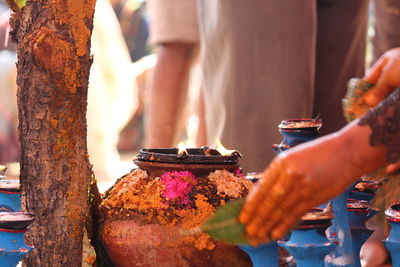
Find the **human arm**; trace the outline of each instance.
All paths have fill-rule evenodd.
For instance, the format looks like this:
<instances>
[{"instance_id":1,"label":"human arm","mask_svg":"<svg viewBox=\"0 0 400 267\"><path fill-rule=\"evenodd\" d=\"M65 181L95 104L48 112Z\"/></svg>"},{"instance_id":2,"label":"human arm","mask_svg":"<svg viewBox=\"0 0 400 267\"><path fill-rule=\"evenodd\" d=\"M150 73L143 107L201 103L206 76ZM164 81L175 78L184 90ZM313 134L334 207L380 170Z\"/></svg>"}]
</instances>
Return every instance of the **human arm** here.
<instances>
[{"instance_id":1,"label":"human arm","mask_svg":"<svg viewBox=\"0 0 400 267\"><path fill-rule=\"evenodd\" d=\"M355 122L338 132L299 146L277 156L263 174L260 182L247 197L245 205L240 215L240 221L246 225L246 231L250 237L267 240L280 238L295 225L299 218L311 208L339 194L354 181L359 177L383 165L385 161L386 148L384 146L374 147L369 145L369 136L372 130L368 127L360 126Z\"/></svg>"},{"instance_id":2,"label":"human arm","mask_svg":"<svg viewBox=\"0 0 400 267\"><path fill-rule=\"evenodd\" d=\"M240 215L239 220L246 225L246 230L249 236L259 240L277 239L282 237L288 230L292 228L302 215L306 213L309 209L339 194L354 181L359 177L389 163L397 162L400 158L400 89L397 89L378 106L369 112L360 119L353 122L340 131L327 136L298 146L282 154L278 155L263 174L263 178L246 199L245 205Z\"/></svg>"},{"instance_id":3,"label":"human arm","mask_svg":"<svg viewBox=\"0 0 400 267\"><path fill-rule=\"evenodd\" d=\"M398 48L394 48L389 50L382 56L379 59L367 73L364 77L363 80L375 85L370 91L365 94L364 98L366 104L372 107L376 105L381 101L396 88L400 87L400 47ZM388 173L393 173L400 168L400 162L396 162L398 163L393 163L387 166L386 171Z\"/></svg>"}]
</instances>

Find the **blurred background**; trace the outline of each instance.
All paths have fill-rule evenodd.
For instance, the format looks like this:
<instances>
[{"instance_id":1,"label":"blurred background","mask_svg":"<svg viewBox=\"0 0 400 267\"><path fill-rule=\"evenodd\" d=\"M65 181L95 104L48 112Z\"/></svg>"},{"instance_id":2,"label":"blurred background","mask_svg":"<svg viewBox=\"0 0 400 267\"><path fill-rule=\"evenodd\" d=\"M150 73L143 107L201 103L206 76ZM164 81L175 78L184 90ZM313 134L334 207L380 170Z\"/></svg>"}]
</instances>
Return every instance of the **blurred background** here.
<instances>
[{"instance_id":1,"label":"blurred background","mask_svg":"<svg viewBox=\"0 0 400 267\"><path fill-rule=\"evenodd\" d=\"M181 140L188 146L214 145L215 137L222 139L222 143L228 142L229 147L236 148L227 137L224 141L223 127L230 129L227 111L219 108L218 100L224 105L219 94L204 93L204 84L208 85L213 76L223 76L224 73L202 75L202 70L209 71L207 53L215 45L207 40L209 28L214 26L204 18L205 11L209 11L201 1L180 1L176 2L153 0L97 0L92 45L94 61L91 71L87 117L88 121L88 145L91 162L98 180L110 184L133 167L132 160L141 147L173 147ZM19 152L17 129L16 89L15 78L16 47L9 39L9 27L8 22L10 11L4 2L0 3L0 163L13 166L10 170L18 173L18 167L12 162L18 162ZM368 3L367 34L363 38L366 45L363 68L368 68L387 48L400 46L400 34L397 29L400 19L399 0L365 1L360 2ZM279 141L278 134L274 133L274 140L266 139L267 156L256 155L252 160L259 162L256 167L245 162L248 171L260 171L258 166L265 167L271 158L269 144ZM316 12L334 2L321 0L318 3ZM241 151L246 156L246 148L240 147L240 142L236 140ZM275 132L275 122L268 125L271 131ZM203 52L204 66L201 66L200 52ZM248 50L258 45L248 42ZM221 115L226 116L221 120L211 121ZM225 38L229 41L235 40L227 34ZM238 107L239 113L245 113L242 107ZM337 14L337 19L340 20L343 14ZM227 23L226 28L235 27ZM245 15L241 19L247 21ZM229 80L229 76L221 78ZM221 83L220 87L228 86ZM261 122L261 116L256 119Z\"/></svg>"},{"instance_id":2,"label":"blurred background","mask_svg":"<svg viewBox=\"0 0 400 267\"><path fill-rule=\"evenodd\" d=\"M193 0L97 0L91 53L95 56L90 75L87 118L88 122L88 148L91 162L101 190L106 190L118 178L134 168L133 159L141 147L176 147L179 141L184 141L187 147L213 146L216 137L228 144L228 148L240 150L244 156L243 166L248 171L261 171L274 155L269 145L281 139L276 127L280 120L288 119L283 111L289 105L285 96L276 100L272 95L285 86L288 79L293 81L293 89L289 85L288 93L293 95L301 84L318 83L319 73L325 68L320 63L322 56L311 54L310 73L316 76L309 79L295 76L290 70L277 78L275 74L261 67L261 74L257 73L257 65L279 69L286 55L298 56L304 54L299 40L304 34L298 30L286 38L285 26L282 20L288 20L293 14L285 12L291 2L281 2L276 16L281 17L271 34L263 37L258 36L261 28L267 27L265 21L274 25L273 19L266 16L265 20L257 24L249 14L255 14L254 10L245 6L244 1L229 5L225 1ZM314 39L305 44L304 49L312 48L322 55L335 55L348 38L350 44L335 71L335 61L330 59L327 64L334 80L343 79L342 84L326 80L322 82L325 91L330 91L329 85L336 83L341 89L336 106L341 108L340 100L346 90L345 83L355 75L362 76L364 71L383 53L390 48L400 46L400 0L351 1L319 0L309 2L312 17L302 16L313 24L304 28L310 31ZM0 164L9 166L9 176L18 176L19 165L18 120L16 102L16 48L9 38L9 23L10 11L4 3L0 2ZM363 249L363 266L382 266L387 260L387 254L379 242ZM359 72L348 72L346 62L354 59L353 54L361 55L357 59ZM257 89L253 82L262 78L268 81L276 79L277 88L272 84L264 83ZM373 222L372 227L377 229L375 240L382 240L385 232ZM277 47L290 47L277 52L264 45L260 40L268 44L277 43ZM298 70L306 67L305 62L291 62L289 57L289 66L294 66ZM315 116L312 106L297 116ZM270 113L276 113L277 119L269 121L261 127ZM278 105L271 108L265 99L271 98ZM334 130L327 119L326 134ZM267 106L268 112L252 108L257 106ZM329 36L325 44L319 44L323 35ZM244 88L241 94L234 94L236 87ZM261 138L253 138L251 129L258 133ZM296 100L307 104L309 100L305 97ZM283 30L276 35L272 33L275 28ZM267 91L267 96L260 95L258 90ZM264 61L263 53L272 54ZM278 64L269 58L276 55ZM341 112L336 111L335 116L342 118ZM333 25L342 25L335 32ZM261 154L254 154L258 150L263 150ZM314 104L314 111L320 112ZM347 71L349 75L341 77ZM356 39L360 45L355 46ZM233 132L238 135L228 135Z\"/></svg>"},{"instance_id":3,"label":"blurred background","mask_svg":"<svg viewBox=\"0 0 400 267\"><path fill-rule=\"evenodd\" d=\"M266 24L266 19L258 24L248 15L256 13L241 2L229 5L224 2L211 4L210 0L147 0L97 0L91 52L94 56L90 77L87 115L88 125L88 147L90 158L101 191L105 191L119 177L134 169L133 158L141 147L176 147L179 141L183 141L187 147L214 146L215 138L219 138L228 148L240 150L244 156L243 166L246 171L261 171L274 156L269 144L279 142L281 138L276 128L279 121L294 113L283 111L290 104L285 96L275 99L273 94L287 86L287 80L293 80L293 88L289 85L288 94L295 94L300 84L318 84L326 64L333 80L326 79L321 82L325 91L330 91L329 86L342 88L336 106L341 108L340 100L346 89L345 83L353 76L362 76L364 71L381 55L390 48L400 46L400 0L376 0L342 1L328 0L308 1L314 17L307 18L318 25L305 26L314 40L301 47L302 31L286 33L283 21L292 16L283 0L276 15L282 18L265 38L257 35ZM19 168L18 118L16 102L16 48L9 38L9 25L10 9L0 0L0 164L9 166L9 176L18 176ZM387 253L380 242L386 233L377 223L372 222L370 227L377 230L370 243L362 251L363 266L383 266L387 260ZM290 67L297 64L296 69L307 68L305 62L290 62L290 56L297 57L310 47L318 51L311 57L310 72L317 77L300 79L287 69L285 75L278 77L267 68L280 69L288 54ZM334 55L344 46L347 37L350 43L339 64L330 58L325 65L320 63L324 55ZM310 105L297 116L313 116L319 112L318 105ZM355 60L354 54L362 55L356 58L358 71L347 71L352 66L346 62ZM329 122L335 119L327 119L325 125L327 134L335 130ZM275 51L268 46L275 43L284 50ZM268 81L277 80L271 84L258 82L261 76ZM305 96L295 100L307 104L309 100ZM271 109L266 112L252 107L263 106ZM235 94L236 87L244 88L242 94ZM264 99L270 99L278 106L270 106ZM277 120L269 119L269 113L276 113ZM283 30L275 37L274 28ZM336 118L342 117L341 112L335 111ZM328 36L324 44L321 40L323 35ZM267 92L267 96L259 94L259 90ZM334 25L341 25L335 33ZM322 111L322 120L325 116L328 112ZM272 56L278 55L276 64ZM253 129L258 135L253 139ZM258 64L262 70L257 73Z\"/></svg>"}]
</instances>

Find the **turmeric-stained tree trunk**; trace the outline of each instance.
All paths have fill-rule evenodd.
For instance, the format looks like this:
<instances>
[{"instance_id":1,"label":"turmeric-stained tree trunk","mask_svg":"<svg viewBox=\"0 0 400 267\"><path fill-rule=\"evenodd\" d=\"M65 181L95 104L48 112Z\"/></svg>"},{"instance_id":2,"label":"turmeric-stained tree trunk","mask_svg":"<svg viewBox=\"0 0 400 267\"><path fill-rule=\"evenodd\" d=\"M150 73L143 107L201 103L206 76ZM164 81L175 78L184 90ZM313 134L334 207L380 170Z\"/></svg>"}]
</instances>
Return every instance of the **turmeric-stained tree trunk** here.
<instances>
[{"instance_id":1,"label":"turmeric-stained tree trunk","mask_svg":"<svg viewBox=\"0 0 400 267\"><path fill-rule=\"evenodd\" d=\"M92 60L90 56L90 38L92 30L95 0L28 0L27 5L20 11L14 14L11 22L13 30L12 37L18 48L17 78L18 90L19 128L21 147L21 183L24 209L32 212L37 216L28 234L28 240L35 248L24 262L29 266L65 266L72 267L81 266L83 229L88 195L88 185L91 169L88 159L86 136L86 115L88 80Z\"/></svg>"}]
</instances>

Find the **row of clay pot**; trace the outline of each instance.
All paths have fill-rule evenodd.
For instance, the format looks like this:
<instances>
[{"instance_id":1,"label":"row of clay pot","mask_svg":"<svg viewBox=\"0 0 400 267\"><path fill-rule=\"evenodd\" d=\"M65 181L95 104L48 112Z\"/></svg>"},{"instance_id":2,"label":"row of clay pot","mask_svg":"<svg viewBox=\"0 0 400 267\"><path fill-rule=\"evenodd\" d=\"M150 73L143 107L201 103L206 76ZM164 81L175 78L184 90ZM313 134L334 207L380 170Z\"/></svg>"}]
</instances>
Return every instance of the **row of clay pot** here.
<instances>
[{"instance_id":1,"label":"row of clay pot","mask_svg":"<svg viewBox=\"0 0 400 267\"><path fill-rule=\"evenodd\" d=\"M5 173L6 169L0 166L0 260L1 266L8 267L15 267L28 251L29 252L32 248L24 243L24 234L27 230L29 225L33 222L34 218L33 214L25 212L21 212L20 187L18 182L11 180L6 180Z\"/></svg>"}]
</instances>

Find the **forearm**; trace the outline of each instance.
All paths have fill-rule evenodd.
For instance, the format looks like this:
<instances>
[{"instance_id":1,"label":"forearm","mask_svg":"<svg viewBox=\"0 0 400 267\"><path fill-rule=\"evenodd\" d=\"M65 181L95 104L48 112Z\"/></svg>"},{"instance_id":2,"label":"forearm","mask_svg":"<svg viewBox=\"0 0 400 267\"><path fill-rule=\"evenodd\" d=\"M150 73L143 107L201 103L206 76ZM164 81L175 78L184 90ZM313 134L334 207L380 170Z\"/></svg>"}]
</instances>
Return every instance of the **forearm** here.
<instances>
[{"instance_id":1,"label":"forearm","mask_svg":"<svg viewBox=\"0 0 400 267\"><path fill-rule=\"evenodd\" d=\"M262 240L279 239L311 208L328 200L340 194L358 178L389 163L399 160L400 156L400 98L400 88L378 106L360 119L348 125L340 131L290 149L286 152L279 154L265 171L261 180L248 195L239 219L241 223L246 224L246 230L249 236Z\"/></svg>"},{"instance_id":2,"label":"forearm","mask_svg":"<svg viewBox=\"0 0 400 267\"><path fill-rule=\"evenodd\" d=\"M336 154L335 158L339 157L343 163L339 168L354 176L361 176L382 167L386 164L394 163L400 160L400 89L397 89L375 108L371 110L361 118L351 123L340 131L318 141L324 144L326 150L332 150Z\"/></svg>"},{"instance_id":3,"label":"forearm","mask_svg":"<svg viewBox=\"0 0 400 267\"><path fill-rule=\"evenodd\" d=\"M349 171L353 176L360 177L384 166L386 162L386 157L388 150L385 145L379 145L375 146L371 144L370 140L372 133L371 127L359 125L359 120L356 120L344 128L336 134L344 151L345 162L347 163Z\"/></svg>"},{"instance_id":4,"label":"forearm","mask_svg":"<svg viewBox=\"0 0 400 267\"><path fill-rule=\"evenodd\" d=\"M325 158L333 162L339 162L337 169L344 171L344 175L350 179L355 176L358 177L382 167L386 164L394 163L400 160L400 89L397 89L375 108L371 110L361 118L353 122L338 132L319 139L314 142L304 145L310 147L311 152L314 147L320 147L320 149L314 148L317 152L314 156L317 161L321 161ZM321 155L321 148L325 151L324 156ZM329 164L329 162L325 162L324 164Z\"/></svg>"},{"instance_id":5,"label":"forearm","mask_svg":"<svg viewBox=\"0 0 400 267\"><path fill-rule=\"evenodd\" d=\"M341 192L358 178L384 165L385 161L385 153L386 151L384 147L374 147L369 144L369 137L371 130L367 127L361 127L356 123L352 123L340 131L297 146L289 150L285 153L281 153L278 157L285 162L287 169L294 173L299 173L300 176L309 174L312 176L311 180L316 179L314 182L310 181L310 185L316 183L321 186L324 184L329 185L330 189L326 192L326 196L321 201L334 197L337 193Z\"/></svg>"}]
</instances>

